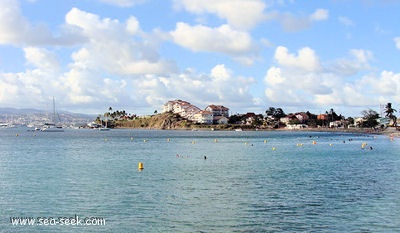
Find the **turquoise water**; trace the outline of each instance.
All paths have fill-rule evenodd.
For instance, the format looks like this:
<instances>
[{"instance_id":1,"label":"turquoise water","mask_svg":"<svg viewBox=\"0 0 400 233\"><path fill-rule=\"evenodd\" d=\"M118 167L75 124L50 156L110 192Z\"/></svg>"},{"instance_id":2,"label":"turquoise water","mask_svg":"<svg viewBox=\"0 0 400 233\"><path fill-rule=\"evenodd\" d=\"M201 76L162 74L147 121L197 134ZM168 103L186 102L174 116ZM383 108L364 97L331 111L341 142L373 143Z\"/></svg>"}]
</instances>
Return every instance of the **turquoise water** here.
<instances>
[{"instance_id":1,"label":"turquoise water","mask_svg":"<svg viewBox=\"0 0 400 233\"><path fill-rule=\"evenodd\" d=\"M396 138L392 141L384 136L311 132L283 132L165 131L127 130L96 131L92 130L67 130L63 133L28 132L25 128L0 129L0 232L400 232L400 139ZM96 226L71 226L51 225L15 226L10 223L10 217L68 217L76 215L80 217L103 217L106 225ZM143 162L144 170L138 171L138 162ZM368 143L364 150L360 147L363 143Z\"/></svg>"}]
</instances>

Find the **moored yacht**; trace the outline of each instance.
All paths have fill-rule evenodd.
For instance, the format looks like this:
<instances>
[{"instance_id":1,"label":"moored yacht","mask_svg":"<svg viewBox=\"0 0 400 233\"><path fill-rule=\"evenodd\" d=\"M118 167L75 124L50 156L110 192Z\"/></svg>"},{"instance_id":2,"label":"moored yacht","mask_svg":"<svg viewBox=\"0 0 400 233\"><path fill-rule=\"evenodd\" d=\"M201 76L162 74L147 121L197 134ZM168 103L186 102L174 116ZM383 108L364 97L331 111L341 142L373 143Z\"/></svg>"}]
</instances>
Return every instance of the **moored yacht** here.
<instances>
[{"instance_id":1,"label":"moored yacht","mask_svg":"<svg viewBox=\"0 0 400 233\"><path fill-rule=\"evenodd\" d=\"M53 111L52 122L48 123L45 123L43 127L42 126L41 131L46 132L64 132L64 130L61 125L57 125L55 124L56 120L55 102L54 96L53 98Z\"/></svg>"}]
</instances>

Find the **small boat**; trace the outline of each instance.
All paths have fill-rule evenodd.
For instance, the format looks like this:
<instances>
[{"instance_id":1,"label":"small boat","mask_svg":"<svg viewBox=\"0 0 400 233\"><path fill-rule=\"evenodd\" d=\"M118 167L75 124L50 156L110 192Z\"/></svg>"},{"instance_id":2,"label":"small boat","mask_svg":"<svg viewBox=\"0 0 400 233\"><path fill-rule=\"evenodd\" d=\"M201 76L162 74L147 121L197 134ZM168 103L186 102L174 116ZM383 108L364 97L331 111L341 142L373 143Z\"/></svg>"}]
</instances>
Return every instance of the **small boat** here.
<instances>
[{"instance_id":1,"label":"small boat","mask_svg":"<svg viewBox=\"0 0 400 233\"><path fill-rule=\"evenodd\" d=\"M64 128L63 130L62 126L56 126L55 124L51 123L44 123L46 124L42 127L41 131L46 132L64 132Z\"/></svg>"},{"instance_id":2,"label":"small boat","mask_svg":"<svg viewBox=\"0 0 400 233\"><path fill-rule=\"evenodd\" d=\"M54 96L53 98L53 111L52 122L50 123L45 123L43 127L42 126L41 131L46 132L64 132L64 129L60 126L55 124L56 120L55 102Z\"/></svg>"},{"instance_id":3,"label":"small boat","mask_svg":"<svg viewBox=\"0 0 400 233\"><path fill-rule=\"evenodd\" d=\"M99 127L98 130L101 131L108 131L111 129L109 128L108 127L108 116L105 122L105 126L101 125L100 129Z\"/></svg>"}]
</instances>

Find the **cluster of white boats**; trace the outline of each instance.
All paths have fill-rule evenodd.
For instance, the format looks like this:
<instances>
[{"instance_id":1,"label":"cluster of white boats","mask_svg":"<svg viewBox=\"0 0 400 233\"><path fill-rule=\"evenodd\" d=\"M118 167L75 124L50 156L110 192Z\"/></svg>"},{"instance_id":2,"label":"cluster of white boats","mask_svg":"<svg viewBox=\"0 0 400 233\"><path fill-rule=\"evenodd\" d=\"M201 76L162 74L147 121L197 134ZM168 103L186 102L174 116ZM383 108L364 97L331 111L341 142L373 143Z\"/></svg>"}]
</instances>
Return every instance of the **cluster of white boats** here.
<instances>
[{"instance_id":1,"label":"cluster of white boats","mask_svg":"<svg viewBox=\"0 0 400 233\"><path fill-rule=\"evenodd\" d=\"M11 123L0 123L0 129L12 128L19 127L27 127L29 132L30 131L34 131L51 132L63 132L67 128L71 129L86 128L93 129L101 131L108 131L112 128L110 128L104 126L98 125L94 126L96 127L90 126L90 122L87 126L83 127L76 127L59 125L52 123L39 124L35 125L31 124L25 125L15 125Z\"/></svg>"},{"instance_id":2,"label":"cluster of white boats","mask_svg":"<svg viewBox=\"0 0 400 233\"><path fill-rule=\"evenodd\" d=\"M64 128L70 128L62 125L58 116L58 122L57 120L57 115L55 109L55 101L53 96L53 111L51 119L47 122L43 124L43 123L36 124L31 124L25 125L29 128L28 131L33 131L54 132L64 132ZM102 131L107 131L111 129L107 127L107 122L109 121L105 121L105 126L97 124L93 122L88 124L87 127L89 128L96 129ZM17 126L11 123L1 123L0 121L0 128L12 128ZM81 128L79 127L70 127L73 128Z\"/></svg>"}]
</instances>

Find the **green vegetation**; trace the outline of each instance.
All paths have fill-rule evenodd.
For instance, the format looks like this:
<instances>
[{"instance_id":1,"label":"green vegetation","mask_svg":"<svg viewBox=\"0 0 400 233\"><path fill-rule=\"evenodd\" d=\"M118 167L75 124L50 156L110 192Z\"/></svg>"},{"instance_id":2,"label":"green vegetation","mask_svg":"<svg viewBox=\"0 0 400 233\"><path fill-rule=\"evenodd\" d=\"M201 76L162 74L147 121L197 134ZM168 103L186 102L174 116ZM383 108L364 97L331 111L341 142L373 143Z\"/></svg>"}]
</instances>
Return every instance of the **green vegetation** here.
<instances>
[{"instance_id":1,"label":"green vegetation","mask_svg":"<svg viewBox=\"0 0 400 233\"><path fill-rule=\"evenodd\" d=\"M394 114L395 111L396 113L396 110L392 108L392 103L387 103L386 107L385 108L386 117L388 117L392 122L392 126L397 126L397 122L396 124L397 118Z\"/></svg>"},{"instance_id":2,"label":"green vegetation","mask_svg":"<svg viewBox=\"0 0 400 233\"><path fill-rule=\"evenodd\" d=\"M214 125L196 123L182 117L178 114L170 112L158 114L156 110L153 115L149 116L139 117L135 114L130 114L123 110L117 110L113 111L112 107L109 107L108 111L96 118L96 123L112 128L114 127L123 128L170 129L194 129L231 130L239 128L244 129L275 129L282 128L289 124L297 124L312 128L322 127L323 128L347 128L350 126L365 128L375 128L383 125L378 122L380 116L376 111L369 109L361 112L362 118L355 119L351 117L346 118L340 114L337 114L332 108L323 114L316 115L309 112L310 111L286 114L282 108L270 107L265 111L266 115L251 113L230 115L228 124L220 124ZM397 117L393 114L397 111L392 108L392 104L388 103L385 108L386 117L389 118L392 126L396 126Z\"/></svg>"}]
</instances>

